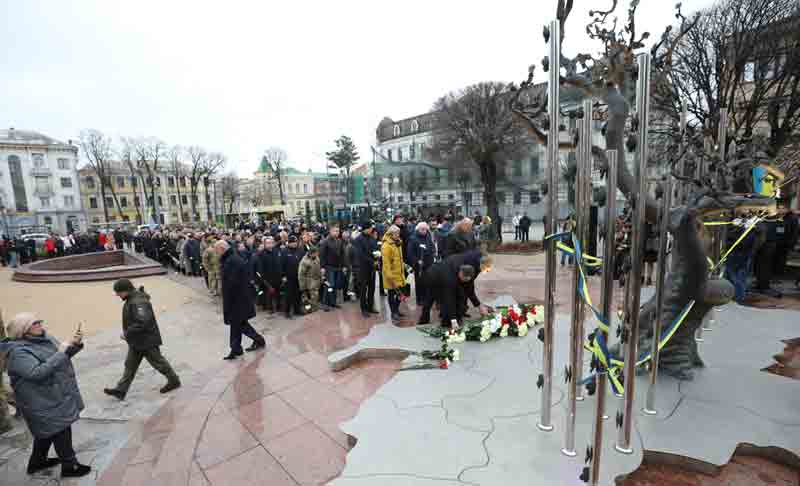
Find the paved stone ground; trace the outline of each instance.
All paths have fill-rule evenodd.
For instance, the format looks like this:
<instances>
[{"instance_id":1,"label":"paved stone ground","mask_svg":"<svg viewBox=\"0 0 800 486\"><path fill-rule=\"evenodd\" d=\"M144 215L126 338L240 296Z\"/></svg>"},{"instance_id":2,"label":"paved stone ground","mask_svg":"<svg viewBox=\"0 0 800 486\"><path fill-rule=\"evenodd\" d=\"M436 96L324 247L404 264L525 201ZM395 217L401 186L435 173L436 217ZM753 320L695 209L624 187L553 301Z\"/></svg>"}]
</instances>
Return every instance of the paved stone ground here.
<instances>
[{"instance_id":1,"label":"paved stone ground","mask_svg":"<svg viewBox=\"0 0 800 486\"><path fill-rule=\"evenodd\" d=\"M157 393L163 379L144 363L124 403L103 395L101 389L116 382L122 370L125 348L116 326L87 338L87 349L75 358L81 387L88 406L74 430L80 459L95 466L97 473L80 481L62 481L66 485L290 485L323 484L345 472L330 484L488 484L515 483L513 464L541 455L542 462L548 457L533 444L518 445L513 439L532 422L538 402L533 385L538 368L538 342L533 336L465 351L466 359L450 371L398 371L399 359L365 360L338 372L330 371L328 356L368 341L385 327L385 316L363 320L352 303L337 312L315 314L291 321L260 312L253 325L267 336L269 348L232 364L219 359L226 353L227 328L221 324L218 303L207 296L201 279L172 274L160 279L189 293L180 306L155 306L166 344L163 351L180 373L185 387L165 397ZM494 270L478 279L479 293L486 298L508 294L522 301L541 301L544 275L541 256L503 256L498 257ZM0 485L61 485L55 469L30 478L23 473L31 442L21 422L13 432L0 437ZM560 268L557 299L562 313L568 311L571 271ZM666 410L675 409L674 400L698 400L677 387L660 395ZM776 343L765 356L751 357L757 369L766 365L782 344ZM350 468L366 461L374 464L365 477L357 477ZM379 471L387 454L397 469L385 476ZM791 429L795 420L782 408L772 409ZM417 311L413 303L406 303L408 318L400 326L410 326ZM415 476L414 462L422 460L431 476ZM744 400L741 412L752 422L749 410L757 405ZM549 450L559 450L560 434L555 432ZM425 337L419 346L433 348L436 342ZM707 334L705 347L724 332ZM423 339L414 329L405 329L406 334ZM554 412L554 422L558 428L563 419ZM591 283L593 296L599 298L595 282ZM359 424L371 430L356 432ZM502 453L490 455L502 444ZM31 296L38 288L31 284ZM573 471L563 470L570 479Z\"/></svg>"}]
</instances>

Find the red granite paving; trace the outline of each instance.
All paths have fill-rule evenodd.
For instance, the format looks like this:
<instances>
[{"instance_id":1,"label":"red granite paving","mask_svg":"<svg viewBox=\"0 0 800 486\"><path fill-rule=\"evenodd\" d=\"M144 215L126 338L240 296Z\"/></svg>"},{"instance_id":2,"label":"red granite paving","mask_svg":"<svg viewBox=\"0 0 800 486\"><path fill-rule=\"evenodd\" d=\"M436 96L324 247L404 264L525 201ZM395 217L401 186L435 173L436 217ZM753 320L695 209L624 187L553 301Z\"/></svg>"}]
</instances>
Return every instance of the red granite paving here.
<instances>
[{"instance_id":1,"label":"red granite paving","mask_svg":"<svg viewBox=\"0 0 800 486\"><path fill-rule=\"evenodd\" d=\"M712 476L690 471L673 466L657 465L643 465L622 482L622 486L796 486L800 485L798 471L786 466L761 458L735 454L729 463L721 468L719 475Z\"/></svg>"}]
</instances>

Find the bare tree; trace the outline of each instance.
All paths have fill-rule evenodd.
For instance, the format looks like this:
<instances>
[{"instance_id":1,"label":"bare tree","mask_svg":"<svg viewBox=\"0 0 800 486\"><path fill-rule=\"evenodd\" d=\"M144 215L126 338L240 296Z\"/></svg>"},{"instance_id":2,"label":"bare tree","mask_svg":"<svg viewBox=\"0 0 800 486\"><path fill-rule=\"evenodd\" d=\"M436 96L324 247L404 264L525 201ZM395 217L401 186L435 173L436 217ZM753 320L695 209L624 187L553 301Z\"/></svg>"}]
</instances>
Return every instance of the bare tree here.
<instances>
[{"instance_id":1,"label":"bare tree","mask_svg":"<svg viewBox=\"0 0 800 486\"><path fill-rule=\"evenodd\" d=\"M131 143L137 170L143 183L143 190L146 198L150 203L150 214L152 222L158 222L158 203L156 191L159 186L160 188L159 165L167 155L166 143L154 137L135 138Z\"/></svg>"},{"instance_id":2,"label":"bare tree","mask_svg":"<svg viewBox=\"0 0 800 486\"><path fill-rule=\"evenodd\" d=\"M184 224L184 211L181 192L181 184L185 176L185 165L183 161L184 160L185 152L182 147L178 145L175 145L170 148L168 157L170 173L174 179L177 193L177 200L179 211L179 221Z\"/></svg>"},{"instance_id":3,"label":"bare tree","mask_svg":"<svg viewBox=\"0 0 800 486\"><path fill-rule=\"evenodd\" d=\"M441 158L452 167L472 166L478 169L485 193L488 213L494 222L500 221L496 193L498 174L504 172L504 165L524 156L531 147L530 140L522 126L514 119L507 100L511 97L513 85L496 82L483 82L444 96L434 104L435 115L432 142L429 152L434 159Z\"/></svg>"},{"instance_id":4,"label":"bare tree","mask_svg":"<svg viewBox=\"0 0 800 486\"><path fill-rule=\"evenodd\" d=\"M464 168L457 173L456 177L456 181L460 191L463 207L464 215L469 215L469 187L471 184L471 175L469 171Z\"/></svg>"},{"instance_id":5,"label":"bare tree","mask_svg":"<svg viewBox=\"0 0 800 486\"><path fill-rule=\"evenodd\" d=\"M776 157L800 126L800 9L796 0L720 0L710 8L702 10L695 27L683 35L675 45L669 77L668 89L660 99L671 101L674 114L679 111L678 100L684 101L690 114L717 144L720 108L727 108L729 125L728 143L750 141L759 127L768 127L768 153Z\"/></svg>"},{"instance_id":6,"label":"bare tree","mask_svg":"<svg viewBox=\"0 0 800 486\"><path fill-rule=\"evenodd\" d=\"M223 201L226 201L228 205L227 212L229 214L233 213L234 206L241 196L239 179L234 173L230 172L222 177L221 182L221 186Z\"/></svg>"},{"instance_id":7,"label":"bare tree","mask_svg":"<svg viewBox=\"0 0 800 486\"><path fill-rule=\"evenodd\" d=\"M278 147L273 147L266 150L262 158L262 162L266 163L267 167L270 172L270 179L276 183L278 188L281 205L286 205L286 200L284 188L284 177L286 168L288 164L287 159L288 157L286 151Z\"/></svg>"},{"instance_id":8,"label":"bare tree","mask_svg":"<svg viewBox=\"0 0 800 486\"><path fill-rule=\"evenodd\" d=\"M117 208L120 219L123 219L123 214L111 180L113 169L113 163L112 159L114 151L111 138L96 129L87 129L80 132L80 141L82 150L86 157L89 164L99 179L100 189L104 214L105 222L109 221L108 207L106 203L106 197L107 191L111 192L113 200Z\"/></svg>"},{"instance_id":9,"label":"bare tree","mask_svg":"<svg viewBox=\"0 0 800 486\"><path fill-rule=\"evenodd\" d=\"M400 182L401 191L409 194L409 208L410 206L410 202L415 200L415 197L427 190L429 186L428 181L425 177L416 175L412 169Z\"/></svg>"},{"instance_id":10,"label":"bare tree","mask_svg":"<svg viewBox=\"0 0 800 486\"><path fill-rule=\"evenodd\" d=\"M209 193L209 186L211 185L213 178L227 163L227 158L224 154L217 152L211 152L205 160L203 166L204 188L208 220L209 222L213 221L211 199Z\"/></svg>"},{"instance_id":11,"label":"bare tree","mask_svg":"<svg viewBox=\"0 0 800 486\"><path fill-rule=\"evenodd\" d=\"M140 208L140 204L137 204L139 191L138 193L139 184L137 184L137 180L141 183L141 187L144 187L144 179L143 174L138 168L135 160L134 149L135 141L128 137L120 137L120 143L118 153L121 163L125 164L129 171L131 176L131 182L134 195L134 199L133 204L136 211L138 223L143 223L144 219Z\"/></svg>"},{"instance_id":12,"label":"bare tree","mask_svg":"<svg viewBox=\"0 0 800 486\"><path fill-rule=\"evenodd\" d=\"M187 153L190 159L189 171L190 193L190 201L192 212L192 221L199 221L199 213L197 209L197 190L200 182L203 178L205 173L205 169L208 163L208 153L202 147L196 146L191 146L187 149Z\"/></svg>"}]
</instances>

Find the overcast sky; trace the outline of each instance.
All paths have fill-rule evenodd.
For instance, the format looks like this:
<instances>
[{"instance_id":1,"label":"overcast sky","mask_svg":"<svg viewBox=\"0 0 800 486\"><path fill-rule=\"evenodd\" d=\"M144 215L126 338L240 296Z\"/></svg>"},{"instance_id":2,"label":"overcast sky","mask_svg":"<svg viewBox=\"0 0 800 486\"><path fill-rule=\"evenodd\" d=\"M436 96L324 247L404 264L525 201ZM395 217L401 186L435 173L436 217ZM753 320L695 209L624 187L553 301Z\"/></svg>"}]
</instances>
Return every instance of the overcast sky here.
<instances>
[{"instance_id":1,"label":"overcast sky","mask_svg":"<svg viewBox=\"0 0 800 486\"><path fill-rule=\"evenodd\" d=\"M369 160L377 124L385 115L397 120L427 111L443 93L483 80L522 81L529 65L540 61L547 49L541 37L542 26L555 15L556 0L470 0L322 1L228 0L224 2L169 0L118 1L114 0L0 0L0 117L0 125L36 130L63 140L76 139L82 128L95 128L112 135L156 136L171 144L196 145L225 153L239 176L250 176L265 149L274 145L284 148L297 168L325 170L324 154L342 133L354 138L364 161ZM611 1L576 0L564 45L565 54L598 49L584 34L589 8L599 9ZM674 3L661 0L641 0L637 30L650 30L656 40L672 18ZM709 5L711 0L683 1L685 13ZM616 10L622 20L627 12L627 0Z\"/></svg>"}]
</instances>

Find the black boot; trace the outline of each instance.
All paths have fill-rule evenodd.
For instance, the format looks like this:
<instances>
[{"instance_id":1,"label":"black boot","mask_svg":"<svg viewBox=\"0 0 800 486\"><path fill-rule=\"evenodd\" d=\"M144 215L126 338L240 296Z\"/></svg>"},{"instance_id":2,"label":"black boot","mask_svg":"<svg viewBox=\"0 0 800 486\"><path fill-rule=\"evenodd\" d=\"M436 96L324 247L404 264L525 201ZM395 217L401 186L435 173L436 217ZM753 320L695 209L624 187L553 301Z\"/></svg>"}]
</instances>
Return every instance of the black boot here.
<instances>
[{"instance_id":1,"label":"black boot","mask_svg":"<svg viewBox=\"0 0 800 486\"><path fill-rule=\"evenodd\" d=\"M77 462L68 464L62 464L62 468L61 477L80 477L85 476L91 472L91 466L83 465Z\"/></svg>"},{"instance_id":2,"label":"black boot","mask_svg":"<svg viewBox=\"0 0 800 486\"><path fill-rule=\"evenodd\" d=\"M244 350L248 352L259 350L258 349L266 348L266 341L262 338L259 340L257 340L252 343L253 344Z\"/></svg>"},{"instance_id":3,"label":"black boot","mask_svg":"<svg viewBox=\"0 0 800 486\"><path fill-rule=\"evenodd\" d=\"M29 463L27 467L27 474L31 475L41 470L50 468L55 466L61 463L61 460L57 458L47 458L44 463L36 463L38 464Z\"/></svg>"},{"instance_id":4,"label":"black boot","mask_svg":"<svg viewBox=\"0 0 800 486\"><path fill-rule=\"evenodd\" d=\"M125 396L125 392L123 392L117 389L113 388L104 388L103 392L108 395L112 396L120 400L124 400Z\"/></svg>"},{"instance_id":5,"label":"black boot","mask_svg":"<svg viewBox=\"0 0 800 486\"><path fill-rule=\"evenodd\" d=\"M160 389L160 393L163 394L168 393L168 392L178 388L182 385L181 384L179 380L169 382L164 386Z\"/></svg>"}]
</instances>

